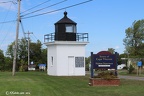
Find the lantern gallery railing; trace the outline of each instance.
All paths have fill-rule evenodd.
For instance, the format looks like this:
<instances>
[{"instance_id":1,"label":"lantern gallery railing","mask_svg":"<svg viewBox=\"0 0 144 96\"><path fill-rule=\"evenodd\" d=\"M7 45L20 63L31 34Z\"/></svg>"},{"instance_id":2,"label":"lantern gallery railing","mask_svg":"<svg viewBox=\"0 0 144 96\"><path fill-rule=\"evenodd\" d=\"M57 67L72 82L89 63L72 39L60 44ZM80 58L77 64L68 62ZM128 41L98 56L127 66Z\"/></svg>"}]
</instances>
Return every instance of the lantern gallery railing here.
<instances>
[{"instance_id":1,"label":"lantern gallery railing","mask_svg":"<svg viewBox=\"0 0 144 96\"><path fill-rule=\"evenodd\" d=\"M88 40L88 33L76 33L76 41L83 42L87 42ZM52 33L44 35L44 42L51 42L55 41L55 33Z\"/></svg>"},{"instance_id":2,"label":"lantern gallery railing","mask_svg":"<svg viewBox=\"0 0 144 96\"><path fill-rule=\"evenodd\" d=\"M44 42L50 42L55 41L55 33L52 33L44 35Z\"/></svg>"}]
</instances>

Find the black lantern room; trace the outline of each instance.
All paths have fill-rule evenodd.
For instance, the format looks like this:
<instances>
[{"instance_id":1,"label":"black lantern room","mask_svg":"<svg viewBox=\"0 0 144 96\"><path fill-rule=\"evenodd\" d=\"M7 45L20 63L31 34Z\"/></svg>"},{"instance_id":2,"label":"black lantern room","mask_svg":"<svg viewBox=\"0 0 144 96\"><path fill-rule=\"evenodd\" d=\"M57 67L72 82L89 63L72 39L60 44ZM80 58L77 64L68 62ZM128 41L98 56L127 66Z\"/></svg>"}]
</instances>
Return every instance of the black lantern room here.
<instances>
[{"instance_id":1,"label":"black lantern room","mask_svg":"<svg viewBox=\"0 0 144 96\"><path fill-rule=\"evenodd\" d=\"M76 41L76 27L77 23L76 23L67 17L67 13L65 10L64 15L64 17L57 22L55 24L55 40L58 41Z\"/></svg>"}]
</instances>

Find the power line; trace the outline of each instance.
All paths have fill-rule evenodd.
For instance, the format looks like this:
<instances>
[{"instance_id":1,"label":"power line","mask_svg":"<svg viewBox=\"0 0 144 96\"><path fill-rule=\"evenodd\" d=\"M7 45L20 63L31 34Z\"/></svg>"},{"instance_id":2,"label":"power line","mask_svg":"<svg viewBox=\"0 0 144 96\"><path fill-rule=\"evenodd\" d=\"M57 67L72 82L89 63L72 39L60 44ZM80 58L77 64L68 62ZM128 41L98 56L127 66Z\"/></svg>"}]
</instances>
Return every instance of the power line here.
<instances>
[{"instance_id":1,"label":"power line","mask_svg":"<svg viewBox=\"0 0 144 96\"><path fill-rule=\"evenodd\" d=\"M36 17L36 16L45 15L45 14L53 13L53 12L60 11L60 10L68 9L68 8L75 7L75 6L81 5L81 4L87 3L94 0L88 0L80 3L74 4L75 5L67 6L68 7L61 8L56 10L53 10L53 11L44 12L45 13L37 14L38 15L28 16L28 17L24 17L24 15L21 16L22 18L21 19L31 18L31 17ZM17 20L5 21L5 22L0 22L0 24L3 24L3 23L10 23L10 22L13 22ZM33 9L34 7L29 9L30 10L30 9ZM26 11L23 11L26 12ZM35 6L36 7L36 6ZM28 11L28 10L27 10Z\"/></svg>"},{"instance_id":2,"label":"power line","mask_svg":"<svg viewBox=\"0 0 144 96\"><path fill-rule=\"evenodd\" d=\"M0 2L1 3L9 3L18 4L14 1L2 1L4 2Z\"/></svg>"},{"instance_id":3,"label":"power line","mask_svg":"<svg viewBox=\"0 0 144 96\"><path fill-rule=\"evenodd\" d=\"M39 40L34 34L33 35L37 41L38 40Z\"/></svg>"},{"instance_id":4,"label":"power line","mask_svg":"<svg viewBox=\"0 0 144 96\"><path fill-rule=\"evenodd\" d=\"M9 10L8 10L4 19L4 23L9 13L10 8L11 9L12 4L11 3L8 9L9 9ZM8 31L7 31L5 36L3 38L0 44L0 47L2 45L8 34ZM2 28L4 25L4 24L3 22L0 28L0 34L2 29ZM12 27L9 27L9 31L10 29Z\"/></svg>"},{"instance_id":5,"label":"power line","mask_svg":"<svg viewBox=\"0 0 144 96\"><path fill-rule=\"evenodd\" d=\"M34 13L45 9L59 4L64 2L68 0L64 0L62 1L61 1L57 3L51 5L40 9L32 12L30 12L21 16L21 17Z\"/></svg>"},{"instance_id":6,"label":"power line","mask_svg":"<svg viewBox=\"0 0 144 96\"><path fill-rule=\"evenodd\" d=\"M26 35L24 28L22 21L20 20L21 27L23 32L24 38L24 39L27 45L27 39L25 33Z\"/></svg>"},{"instance_id":7,"label":"power line","mask_svg":"<svg viewBox=\"0 0 144 96\"><path fill-rule=\"evenodd\" d=\"M12 3L8 9L8 11L3 22L0 22L0 24L8 23L16 21L16 20L5 21L5 20L7 17L10 9L12 5ZM12 2L13 4L17 4L13 1L9 1L5 2L0 2L1 3L7 3Z\"/></svg>"},{"instance_id":8,"label":"power line","mask_svg":"<svg viewBox=\"0 0 144 96\"><path fill-rule=\"evenodd\" d=\"M5 18L4 21L3 22L0 22L0 24L8 23L17 21L15 20L13 20L5 21ZM6 18L12 5L10 5L10 6L7 13L6 17L4 17ZM7 1L9 2L13 2L15 1ZM15 4L17 3L13 3Z\"/></svg>"},{"instance_id":9,"label":"power line","mask_svg":"<svg viewBox=\"0 0 144 96\"><path fill-rule=\"evenodd\" d=\"M26 10L26 11L21 12L21 14L33 9L37 7L50 1L52 0L48 0L35 6L31 8Z\"/></svg>"},{"instance_id":10,"label":"power line","mask_svg":"<svg viewBox=\"0 0 144 96\"><path fill-rule=\"evenodd\" d=\"M4 23L7 17L12 4L9 6L9 10L8 10L4 19ZM4 24L3 22L0 28L0 32Z\"/></svg>"},{"instance_id":11,"label":"power line","mask_svg":"<svg viewBox=\"0 0 144 96\"><path fill-rule=\"evenodd\" d=\"M0 24L13 22L17 20L11 20L9 21L0 22Z\"/></svg>"},{"instance_id":12,"label":"power line","mask_svg":"<svg viewBox=\"0 0 144 96\"><path fill-rule=\"evenodd\" d=\"M13 4L17 4L17 2L16 1L12 1Z\"/></svg>"},{"instance_id":13,"label":"power line","mask_svg":"<svg viewBox=\"0 0 144 96\"><path fill-rule=\"evenodd\" d=\"M26 40L25 32L22 21L20 20L21 27L23 32L24 38Z\"/></svg>"},{"instance_id":14,"label":"power line","mask_svg":"<svg viewBox=\"0 0 144 96\"><path fill-rule=\"evenodd\" d=\"M62 10L66 9L77 6L82 4L87 3L91 1L94 1L92 0L88 0L86 1L72 5L62 8L55 10L46 12L39 14L31 16L21 18L24 19L34 17L47 14L51 13Z\"/></svg>"},{"instance_id":15,"label":"power line","mask_svg":"<svg viewBox=\"0 0 144 96\"><path fill-rule=\"evenodd\" d=\"M7 37L9 32L10 31L7 31L6 34L0 44L0 48ZM7 29L10 30L11 30L12 26L13 25L15 24L11 24L11 26ZM13 23L15 23L14 21Z\"/></svg>"},{"instance_id":16,"label":"power line","mask_svg":"<svg viewBox=\"0 0 144 96\"><path fill-rule=\"evenodd\" d=\"M0 2L1 3L12 3L14 1L2 1L4 2Z\"/></svg>"}]
</instances>

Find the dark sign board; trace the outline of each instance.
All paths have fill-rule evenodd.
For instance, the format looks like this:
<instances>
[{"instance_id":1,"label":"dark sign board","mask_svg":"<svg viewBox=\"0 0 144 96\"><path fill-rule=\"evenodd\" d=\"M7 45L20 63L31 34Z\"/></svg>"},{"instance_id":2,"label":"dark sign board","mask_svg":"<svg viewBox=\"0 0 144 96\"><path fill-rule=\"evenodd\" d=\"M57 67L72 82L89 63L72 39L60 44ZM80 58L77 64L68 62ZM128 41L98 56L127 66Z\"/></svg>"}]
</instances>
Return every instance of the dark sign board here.
<instances>
[{"instance_id":1,"label":"dark sign board","mask_svg":"<svg viewBox=\"0 0 144 96\"><path fill-rule=\"evenodd\" d=\"M110 69L114 68L115 70L115 62L116 64L115 60L115 58L116 60L115 55L111 54L113 55L102 55L96 54L98 55L93 55L93 57L94 61L93 59L94 63L93 68L98 69L96 68Z\"/></svg>"},{"instance_id":2,"label":"dark sign board","mask_svg":"<svg viewBox=\"0 0 144 96\"><path fill-rule=\"evenodd\" d=\"M91 78L95 77L94 76L94 72L93 69L113 69L117 70L117 57L118 55L116 51L115 54L111 54L110 52L106 51L100 51L99 53L95 54L94 55L92 51L91 54ZM117 73L118 72L114 73L117 74Z\"/></svg>"},{"instance_id":3,"label":"dark sign board","mask_svg":"<svg viewBox=\"0 0 144 96\"><path fill-rule=\"evenodd\" d=\"M91 56L91 61L93 69L116 69L117 65L117 63L116 58L117 60L116 54L111 54L110 52L106 51L100 51L99 53L95 54L92 53Z\"/></svg>"},{"instance_id":4,"label":"dark sign board","mask_svg":"<svg viewBox=\"0 0 144 96\"><path fill-rule=\"evenodd\" d=\"M117 52L114 53L116 54L111 54L110 52L106 51L100 51L99 53L95 54L94 55L92 51L91 54L91 76L93 79L94 75L93 69L113 69L117 70Z\"/></svg>"}]
</instances>

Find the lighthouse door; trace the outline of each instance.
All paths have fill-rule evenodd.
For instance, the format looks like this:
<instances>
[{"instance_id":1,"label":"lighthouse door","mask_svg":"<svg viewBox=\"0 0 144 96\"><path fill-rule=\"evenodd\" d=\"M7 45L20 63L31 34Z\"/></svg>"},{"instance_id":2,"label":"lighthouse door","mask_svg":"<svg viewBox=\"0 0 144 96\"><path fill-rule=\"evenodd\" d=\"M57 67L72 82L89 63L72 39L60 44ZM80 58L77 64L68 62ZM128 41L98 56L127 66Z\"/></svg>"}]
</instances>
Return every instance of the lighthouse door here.
<instances>
[{"instance_id":1,"label":"lighthouse door","mask_svg":"<svg viewBox=\"0 0 144 96\"><path fill-rule=\"evenodd\" d=\"M74 56L68 56L68 75L74 75Z\"/></svg>"}]
</instances>

